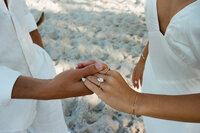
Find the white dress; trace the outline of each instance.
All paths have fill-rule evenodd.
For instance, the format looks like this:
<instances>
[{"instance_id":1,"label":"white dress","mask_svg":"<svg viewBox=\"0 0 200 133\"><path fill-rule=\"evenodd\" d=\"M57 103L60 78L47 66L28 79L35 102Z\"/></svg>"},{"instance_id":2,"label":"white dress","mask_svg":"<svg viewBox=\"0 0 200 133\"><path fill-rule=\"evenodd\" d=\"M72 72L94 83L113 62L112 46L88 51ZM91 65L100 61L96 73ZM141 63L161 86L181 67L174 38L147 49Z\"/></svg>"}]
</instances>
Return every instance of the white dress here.
<instances>
[{"instance_id":1,"label":"white dress","mask_svg":"<svg viewBox=\"0 0 200 133\"><path fill-rule=\"evenodd\" d=\"M190 4L177 13L172 19L169 24L164 35L160 32L157 13L157 0L146 0L146 17L149 39L149 54L147 59L144 73L144 77L142 91L144 93L160 94L173 95L178 95L187 94L200 93L200 0L198 0ZM157 119L149 117L144 117L144 121L145 127L147 133L200 133L200 124L196 123L192 123L178 122L166 120Z\"/></svg>"}]
</instances>

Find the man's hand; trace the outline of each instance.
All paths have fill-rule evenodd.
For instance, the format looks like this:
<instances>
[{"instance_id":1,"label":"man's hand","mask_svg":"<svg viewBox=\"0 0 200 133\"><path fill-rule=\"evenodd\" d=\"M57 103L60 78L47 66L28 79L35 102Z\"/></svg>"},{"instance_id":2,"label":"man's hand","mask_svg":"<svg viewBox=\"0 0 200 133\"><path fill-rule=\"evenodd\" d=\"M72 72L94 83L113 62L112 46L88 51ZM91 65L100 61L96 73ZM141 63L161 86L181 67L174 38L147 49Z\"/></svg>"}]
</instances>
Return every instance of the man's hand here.
<instances>
[{"instance_id":1,"label":"man's hand","mask_svg":"<svg viewBox=\"0 0 200 133\"><path fill-rule=\"evenodd\" d=\"M93 60L89 60L91 61L82 62L78 64L77 65L76 69L80 69L93 64L97 63L97 61ZM106 64L102 64L106 67L107 69L107 65Z\"/></svg>"},{"instance_id":2,"label":"man's hand","mask_svg":"<svg viewBox=\"0 0 200 133\"><path fill-rule=\"evenodd\" d=\"M96 62L96 63L87 66L83 68L74 70L70 70L63 72L55 77L54 79L48 80L42 80L26 77L20 76L16 82L14 87L13 89L12 98L17 98L36 99L41 99L45 100L50 99L57 99L73 97L88 95L93 93L87 89L81 80L81 78L97 73L105 69L107 66L104 64Z\"/></svg>"},{"instance_id":3,"label":"man's hand","mask_svg":"<svg viewBox=\"0 0 200 133\"><path fill-rule=\"evenodd\" d=\"M81 96L85 95L92 94L92 92L86 88L82 81L81 82L81 78L85 77L89 75L92 75L106 68L105 67L103 64L99 63L95 63L83 68L74 70L69 70L62 73L57 76L52 80L48 86L48 89L53 93L48 93L53 96L50 97L54 97L57 98L57 96L62 98L69 97L74 97ZM57 89L55 91L55 87L59 89ZM44 92L43 94L45 94ZM50 88L52 89L49 89Z\"/></svg>"}]
</instances>

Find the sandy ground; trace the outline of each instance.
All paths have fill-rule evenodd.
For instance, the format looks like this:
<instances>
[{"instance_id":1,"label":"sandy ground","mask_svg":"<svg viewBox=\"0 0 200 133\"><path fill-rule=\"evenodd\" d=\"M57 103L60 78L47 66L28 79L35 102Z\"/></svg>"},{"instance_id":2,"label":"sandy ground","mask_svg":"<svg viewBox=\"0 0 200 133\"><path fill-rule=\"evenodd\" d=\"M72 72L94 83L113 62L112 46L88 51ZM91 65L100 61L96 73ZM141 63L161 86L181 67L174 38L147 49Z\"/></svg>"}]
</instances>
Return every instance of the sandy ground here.
<instances>
[{"instance_id":1,"label":"sandy ground","mask_svg":"<svg viewBox=\"0 0 200 133\"><path fill-rule=\"evenodd\" d=\"M45 22L38 28L41 34L44 42L45 48L52 58L58 74L59 73L68 69L74 68L78 62L94 59L108 64L111 68L120 72L131 86L131 80L132 70L137 62L140 55L145 45L147 36L146 33L147 32L145 23L144 8L144 0L28 0L27 3L36 18L43 10L46 15ZM91 96L88 96L63 100L64 113L66 122L72 133L145 133L142 118L139 116L135 117L112 109L103 103L95 94Z\"/></svg>"}]
</instances>

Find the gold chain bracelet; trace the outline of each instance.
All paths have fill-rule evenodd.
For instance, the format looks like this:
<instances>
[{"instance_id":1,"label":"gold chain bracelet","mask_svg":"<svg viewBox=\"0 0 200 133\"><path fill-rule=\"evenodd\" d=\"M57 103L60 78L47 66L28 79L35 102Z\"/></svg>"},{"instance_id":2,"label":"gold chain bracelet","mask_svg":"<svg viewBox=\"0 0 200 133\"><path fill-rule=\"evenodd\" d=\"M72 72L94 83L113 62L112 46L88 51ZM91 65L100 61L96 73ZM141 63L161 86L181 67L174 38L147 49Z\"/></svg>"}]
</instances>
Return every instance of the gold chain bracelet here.
<instances>
[{"instance_id":1,"label":"gold chain bracelet","mask_svg":"<svg viewBox=\"0 0 200 133\"><path fill-rule=\"evenodd\" d=\"M133 112L132 112L134 116L135 118L136 116L135 114L136 112L135 108L137 99L138 93L136 93L134 102L133 107Z\"/></svg>"}]
</instances>

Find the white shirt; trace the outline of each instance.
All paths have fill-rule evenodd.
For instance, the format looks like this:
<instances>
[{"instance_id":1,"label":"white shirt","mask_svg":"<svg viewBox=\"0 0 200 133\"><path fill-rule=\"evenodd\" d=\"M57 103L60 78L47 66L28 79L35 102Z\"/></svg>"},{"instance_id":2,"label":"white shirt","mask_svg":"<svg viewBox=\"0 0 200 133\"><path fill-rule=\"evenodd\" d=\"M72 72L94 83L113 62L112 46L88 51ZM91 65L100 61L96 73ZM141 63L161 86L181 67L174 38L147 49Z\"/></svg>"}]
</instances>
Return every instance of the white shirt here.
<instances>
[{"instance_id":1,"label":"white shirt","mask_svg":"<svg viewBox=\"0 0 200 133\"><path fill-rule=\"evenodd\" d=\"M63 113L60 100L47 101L25 100L15 100L11 98L12 89L17 78L21 75L35 77L33 78L46 79L53 78L56 74L50 58L46 52L41 48L37 45L33 43L29 33L37 28L36 24L33 17L29 11L26 5L25 0L8 0L8 9L5 4L4 0L0 0L0 66L0 133L15 133L13 132L21 133L27 132L27 128L28 129L33 132L42 133L66 133L67 129L66 125L64 121Z\"/></svg>"},{"instance_id":2,"label":"white shirt","mask_svg":"<svg viewBox=\"0 0 200 133\"><path fill-rule=\"evenodd\" d=\"M178 12L171 20L168 26L164 35L160 32L157 11L157 0L147 0L146 5L146 19L148 31L149 39L149 54L145 66L143 81L142 91L145 93L159 94L166 95L182 95L189 94L200 93L200 0L198 0L190 4ZM147 133L200 133L200 124L198 123L177 122L175 121L164 120L148 117L144 117L144 121L145 129Z\"/></svg>"}]
</instances>

